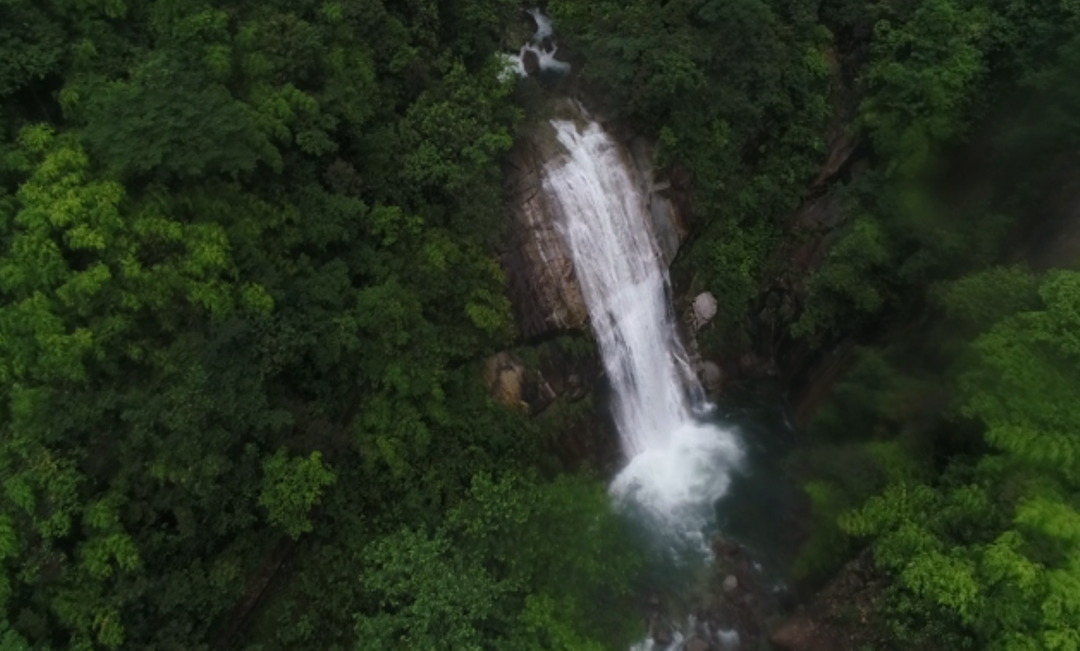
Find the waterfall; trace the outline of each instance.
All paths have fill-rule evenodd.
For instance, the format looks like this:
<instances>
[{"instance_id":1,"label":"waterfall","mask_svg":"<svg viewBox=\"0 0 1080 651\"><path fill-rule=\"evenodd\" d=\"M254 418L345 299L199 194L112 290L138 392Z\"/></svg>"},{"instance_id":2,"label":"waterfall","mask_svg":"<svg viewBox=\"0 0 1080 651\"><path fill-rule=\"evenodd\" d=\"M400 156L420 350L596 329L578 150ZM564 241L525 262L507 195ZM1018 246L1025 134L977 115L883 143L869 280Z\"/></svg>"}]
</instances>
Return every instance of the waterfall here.
<instances>
[{"instance_id":1,"label":"waterfall","mask_svg":"<svg viewBox=\"0 0 1080 651\"><path fill-rule=\"evenodd\" d=\"M569 249L612 390L613 416L628 464L612 483L611 493L621 505L643 511L668 532L700 537L702 528L711 520L711 509L727 488L730 469L741 457L734 435L700 419L709 409L676 330L667 271L654 242L645 194L624 150L594 121L553 120L551 124L565 153L546 162L543 180L545 194L556 213L557 225Z\"/></svg>"}]
</instances>

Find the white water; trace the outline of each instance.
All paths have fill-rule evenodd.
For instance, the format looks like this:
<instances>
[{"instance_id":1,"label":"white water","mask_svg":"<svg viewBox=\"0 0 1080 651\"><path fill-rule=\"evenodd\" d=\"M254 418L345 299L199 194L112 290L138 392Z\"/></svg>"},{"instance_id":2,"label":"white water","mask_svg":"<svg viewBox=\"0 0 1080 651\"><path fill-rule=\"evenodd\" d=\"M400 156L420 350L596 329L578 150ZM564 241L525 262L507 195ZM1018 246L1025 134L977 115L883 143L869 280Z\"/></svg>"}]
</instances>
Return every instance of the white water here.
<instances>
[{"instance_id":1,"label":"white water","mask_svg":"<svg viewBox=\"0 0 1080 651\"><path fill-rule=\"evenodd\" d=\"M537 30L530 41L521 47L517 55L505 54L501 55L506 65L506 72L510 79L515 74L523 78L528 75L523 62L527 52L532 52L537 56L540 70L566 73L570 71L571 67L569 63L556 59L557 48L554 44L554 33L551 20L538 9L529 9L528 13L533 16L537 24ZM543 43L545 38L549 38L552 46L550 51L545 50Z\"/></svg>"},{"instance_id":2,"label":"white water","mask_svg":"<svg viewBox=\"0 0 1080 651\"><path fill-rule=\"evenodd\" d=\"M728 487L730 469L742 457L734 435L699 419L710 409L679 340L670 301L668 275L654 244L645 196L621 148L594 120L580 124L556 119L551 124L567 153L545 164L544 192L559 216L559 226L570 252L613 392L613 416L628 464L611 485L610 491L621 507L649 517L660 531L704 544L703 530L710 524L714 505Z\"/></svg>"}]
</instances>

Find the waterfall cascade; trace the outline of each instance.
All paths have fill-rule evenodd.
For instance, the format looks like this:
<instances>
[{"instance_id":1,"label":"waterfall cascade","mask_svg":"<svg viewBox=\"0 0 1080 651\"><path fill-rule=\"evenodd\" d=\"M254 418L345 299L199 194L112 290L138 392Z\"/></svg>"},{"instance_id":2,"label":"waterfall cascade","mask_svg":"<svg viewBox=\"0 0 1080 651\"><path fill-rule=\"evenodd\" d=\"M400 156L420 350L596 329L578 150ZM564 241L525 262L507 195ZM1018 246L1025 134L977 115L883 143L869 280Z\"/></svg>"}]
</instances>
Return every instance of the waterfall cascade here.
<instances>
[{"instance_id":1,"label":"waterfall cascade","mask_svg":"<svg viewBox=\"0 0 1080 651\"><path fill-rule=\"evenodd\" d=\"M551 125L566 154L547 161L542 184L558 218L558 226L568 246L613 392L613 414L628 464L611 485L611 493L624 507L644 511L664 532L699 538L711 518L711 510L728 486L730 468L739 460L740 452L734 435L700 419L709 408L676 331L667 272L656 248L648 216L646 198L622 147L594 121L552 120Z\"/></svg>"}]
</instances>

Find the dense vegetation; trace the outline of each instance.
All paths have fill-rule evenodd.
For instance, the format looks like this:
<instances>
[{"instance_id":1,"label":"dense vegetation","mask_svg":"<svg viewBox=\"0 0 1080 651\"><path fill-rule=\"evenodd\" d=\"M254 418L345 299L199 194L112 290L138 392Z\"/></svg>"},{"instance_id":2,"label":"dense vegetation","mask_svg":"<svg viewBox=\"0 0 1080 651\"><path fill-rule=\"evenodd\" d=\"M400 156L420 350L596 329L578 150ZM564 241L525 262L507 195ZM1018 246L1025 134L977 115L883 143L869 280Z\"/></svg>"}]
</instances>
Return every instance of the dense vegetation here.
<instances>
[{"instance_id":1,"label":"dense vegetation","mask_svg":"<svg viewBox=\"0 0 1080 651\"><path fill-rule=\"evenodd\" d=\"M1080 394L1080 276L1071 269L1040 274L1001 264L1054 207L1053 199L1075 179L1080 156L1080 12L1074 3L943 0L867 3L838 0L615 1L552 0L552 9L585 61L583 75L606 95L613 112L656 134L668 163L692 173L695 231L679 262L698 285L723 295L727 316L705 345L743 347L753 326L746 310L772 275L783 274L785 261L771 257L783 242L799 235L787 222L824 164L826 126L847 124L861 141L857 166L841 172L828 191L843 213L826 258L811 279L789 336L823 349L848 340L863 343L854 363L810 428L810 446L790 459L791 471L805 483L817 516L815 532L802 554L798 570L808 580L824 580L867 545L890 587L879 599L872 648L1080 650L1080 432L1076 396Z\"/></svg>"},{"instance_id":2,"label":"dense vegetation","mask_svg":"<svg viewBox=\"0 0 1080 651\"><path fill-rule=\"evenodd\" d=\"M552 0L550 6L570 44L583 55L582 76L603 93L611 113L658 137L663 160L672 168L685 170L693 177L694 232L677 265L693 276L695 285L724 296L726 309L707 346L744 346L749 322L746 315L764 280L789 271L774 253L794 237L790 216L809 195L818 192L829 143L845 130L855 131L862 146L858 157L870 164L858 174L839 169L841 181L827 189L843 207L842 241L836 243L824 269L812 279L811 294L792 330L796 336L822 345L918 303L928 284L993 261L1009 228L1056 178L1049 173L1059 162L1055 155L1077 145L1076 91L1069 82L1077 67L1076 12L1069 4L1003 2L996 0L923 0L875 4L837 0L614 1Z\"/></svg>"},{"instance_id":3,"label":"dense vegetation","mask_svg":"<svg viewBox=\"0 0 1080 651\"><path fill-rule=\"evenodd\" d=\"M524 121L524 108L495 58L519 9L511 0L229 0L0 0L0 649L615 649L636 632L623 607L636 561L598 483L561 472L544 449L545 425L490 401L477 379L480 361L515 342L495 249L502 235L500 161ZM812 578L824 577L867 544L891 586L879 603L883 648L1080 649L1080 428L1074 407L1080 388L1080 278L1071 270L1041 274L999 264L1054 191L1073 177L1080 141L1080 12L1075 3L954 0L867 3L844 0L551 0L549 7L586 83L613 116L657 138L664 166L692 177L695 225L678 270L723 298L725 308L703 342L708 349L745 347L752 329L747 314L765 280L786 270L774 254L794 237L787 219L810 192L831 192L844 218L791 326L792 337L822 349L849 337L868 344L811 429L814 445L791 463L813 499L819 523L800 566ZM860 170L843 170L828 189L817 183L831 136L846 126L858 134Z\"/></svg>"},{"instance_id":4,"label":"dense vegetation","mask_svg":"<svg viewBox=\"0 0 1080 651\"><path fill-rule=\"evenodd\" d=\"M513 329L495 251L502 225L500 159L522 119L494 56L518 6L509 0L270 2L4 0L0 10L0 648L13 649L545 649L618 647L635 630L619 618L633 561L598 483L554 475L538 425L488 399L479 381L478 362L511 341Z\"/></svg>"},{"instance_id":5,"label":"dense vegetation","mask_svg":"<svg viewBox=\"0 0 1080 651\"><path fill-rule=\"evenodd\" d=\"M698 277L697 283L725 299L715 340L736 347L745 341L744 317L758 290L758 283L786 230L783 221L797 206L826 155L826 132L832 112L830 101L830 32L820 23L818 1L725 0L674 2L654 0L552 0L550 6L565 40L585 56L581 75L604 96L614 117L624 119L659 139L662 164L691 171L693 179L694 233L678 264Z\"/></svg>"}]
</instances>

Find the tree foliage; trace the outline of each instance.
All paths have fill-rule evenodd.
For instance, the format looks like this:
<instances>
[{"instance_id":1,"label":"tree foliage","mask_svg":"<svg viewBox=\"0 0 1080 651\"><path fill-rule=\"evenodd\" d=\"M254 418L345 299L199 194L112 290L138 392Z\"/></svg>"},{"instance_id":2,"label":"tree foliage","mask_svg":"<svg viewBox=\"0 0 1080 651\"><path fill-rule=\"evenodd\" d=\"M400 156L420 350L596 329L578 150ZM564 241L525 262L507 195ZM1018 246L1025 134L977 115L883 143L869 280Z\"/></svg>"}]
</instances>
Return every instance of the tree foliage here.
<instances>
[{"instance_id":1,"label":"tree foliage","mask_svg":"<svg viewBox=\"0 0 1080 651\"><path fill-rule=\"evenodd\" d=\"M946 459L941 473L888 473L886 482L870 489L846 486L841 507L829 512L845 535L871 542L877 566L895 581L881 604L883 620L896 649L914 645L932 648L1015 649L1077 649L1080 575L1080 505L1076 501L1080 429L1070 405L1080 383L1074 333L1080 322L1076 271L1054 271L1038 279L1015 269L993 269L940 288L938 298L958 320L956 333L971 342L949 350L946 356L954 370L946 373L947 389L956 399L951 418L934 422L934 412L925 409L921 424L910 416L894 420L923 438L937 431L936 454ZM912 390L900 391L897 383L920 384L934 379L916 380L909 371L898 373L890 391L911 401ZM958 448L943 431L952 429L979 437L979 443ZM864 412L881 427L887 411L873 404ZM909 453L907 463L926 464L928 459ZM992 305L979 302L991 296L1002 299Z\"/></svg>"},{"instance_id":2,"label":"tree foliage","mask_svg":"<svg viewBox=\"0 0 1080 651\"><path fill-rule=\"evenodd\" d=\"M817 1L741 0L726 2L707 0L672 3L649 0L622 2L559 0L549 6L569 44L584 56L582 76L605 96L608 110L658 138L662 164L692 176L695 236L680 255L682 268L696 276L696 282L722 296L730 309L721 315L720 337L736 341L744 332L744 314L754 297L771 251L782 238L783 220L798 204L802 192L816 175L825 152L825 132L833 111L829 96L831 80L830 34L816 19Z\"/></svg>"},{"instance_id":3,"label":"tree foliage","mask_svg":"<svg viewBox=\"0 0 1080 651\"><path fill-rule=\"evenodd\" d=\"M0 604L6 618L0 641L6 648L69 649L353 648L355 615L398 612L371 599L384 568L360 552L403 530L455 532L447 519L482 473L528 471L541 462L538 426L488 399L478 381L478 361L509 342L513 331L495 250L501 234L501 159L521 118L494 55L517 6L510 2L231 2L220 6L186 0L8 1L0 3ZM534 570L500 612L577 636L581 631L566 585L545 586ZM575 499L595 518L610 518L593 489L580 484L558 506L528 517L573 520ZM548 491L545 479L506 485L508 505ZM469 554L468 563L498 564L496 542ZM445 538L415 548L427 554Z\"/></svg>"},{"instance_id":4,"label":"tree foliage","mask_svg":"<svg viewBox=\"0 0 1080 651\"><path fill-rule=\"evenodd\" d=\"M588 651L629 645L634 635L633 619L623 619L619 601L628 594L636 558L627 548L627 534L607 510L607 496L588 483L568 478L544 485L517 475L495 480L486 475L474 476L468 498L449 514L446 524L431 534L407 528L375 541L364 551L372 570L365 573L370 595L378 600L371 614L361 614L356 625L361 648L393 648L401 644L442 650L485 649Z\"/></svg>"}]
</instances>

